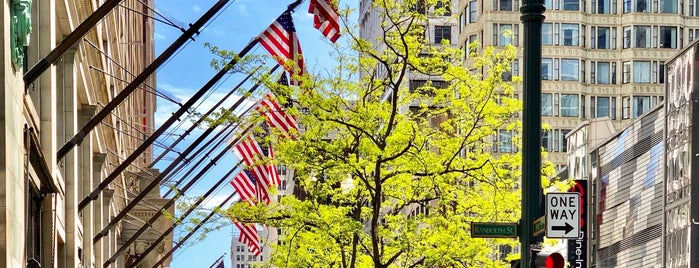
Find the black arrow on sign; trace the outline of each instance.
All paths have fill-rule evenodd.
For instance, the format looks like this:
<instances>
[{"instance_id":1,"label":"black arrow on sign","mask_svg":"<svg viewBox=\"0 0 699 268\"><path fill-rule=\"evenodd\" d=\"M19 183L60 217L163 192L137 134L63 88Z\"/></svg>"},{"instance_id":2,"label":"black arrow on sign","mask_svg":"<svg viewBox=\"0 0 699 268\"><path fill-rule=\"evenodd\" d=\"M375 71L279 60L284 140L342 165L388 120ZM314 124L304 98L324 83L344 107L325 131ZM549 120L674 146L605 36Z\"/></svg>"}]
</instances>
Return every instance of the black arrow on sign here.
<instances>
[{"instance_id":1,"label":"black arrow on sign","mask_svg":"<svg viewBox=\"0 0 699 268\"><path fill-rule=\"evenodd\" d=\"M570 231L574 230L574 227L569 224L566 221L565 226L553 226L551 227L553 231L565 231L565 234L569 233Z\"/></svg>"}]
</instances>

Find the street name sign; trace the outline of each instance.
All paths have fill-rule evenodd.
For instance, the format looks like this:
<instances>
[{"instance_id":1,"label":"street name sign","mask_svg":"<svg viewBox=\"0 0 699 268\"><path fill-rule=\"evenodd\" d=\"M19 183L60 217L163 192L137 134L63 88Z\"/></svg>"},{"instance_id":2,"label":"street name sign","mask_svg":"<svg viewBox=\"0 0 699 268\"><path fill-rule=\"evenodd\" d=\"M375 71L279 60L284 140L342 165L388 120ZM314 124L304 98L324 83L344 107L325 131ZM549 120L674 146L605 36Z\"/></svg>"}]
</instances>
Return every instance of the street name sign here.
<instances>
[{"instance_id":1,"label":"street name sign","mask_svg":"<svg viewBox=\"0 0 699 268\"><path fill-rule=\"evenodd\" d=\"M580 231L580 213L579 202L580 198L579 193L571 192L565 192L563 193L548 193L546 196L546 237L551 238L573 239L578 238Z\"/></svg>"},{"instance_id":2,"label":"street name sign","mask_svg":"<svg viewBox=\"0 0 699 268\"><path fill-rule=\"evenodd\" d=\"M543 216L534 221L533 228L533 235L536 236L540 235L541 234L545 231L545 216Z\"/></svg>"},{"instance_id":3,"label":"street name sign","mask_svg":"<svg viewBox=\"0 0 699 268\"><path fill-rule=\"evenodd\" d=\"M517 237L517 223L507 223L485 222L471 222L471 237L478 238L512 238Z\"/></svg>"}]
</instances>

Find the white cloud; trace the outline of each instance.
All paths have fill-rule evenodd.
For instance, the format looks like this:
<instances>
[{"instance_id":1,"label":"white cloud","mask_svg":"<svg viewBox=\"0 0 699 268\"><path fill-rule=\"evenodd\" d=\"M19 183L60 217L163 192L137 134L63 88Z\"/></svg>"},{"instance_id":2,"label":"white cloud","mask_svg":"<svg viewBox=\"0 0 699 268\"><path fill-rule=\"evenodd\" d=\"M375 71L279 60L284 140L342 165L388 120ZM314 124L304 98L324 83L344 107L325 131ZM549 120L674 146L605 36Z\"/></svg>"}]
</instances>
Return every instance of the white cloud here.
<instances>
[{"instance_id":1,"label":"white cloud","mask_svg":"<svg viewBox=\"0 0 699 268\"><path fill-rule=\"evenodd\" d=\"M204 208L208 209L212 209L219 205L227 198L228 198L233 189L232 187L226 187L229 189L225 189L214 195L204 200L201 205ZM239 200L239 196L236 195L236 196L230 199L222 208L226 208L238 200Z\"/></svg>"},{"instance_id":2,"label":"white cloud","mask_svg":"<svg viewBox=\"0 0 699 268\"><path fill-rule=\"evenodd\" d=\"M197 113L204 114L217 104L216 103L223 99L230 89L220 89L215 92L202 96L203 102L201 99L195 103L194 107L192 107ZM160 83L159 88L162 92L176 100L181 104L187 102L198 89L194 90L186 88L175 87L169 84ZM160 126L172 116L180 107L179 105L159 98L158 108L155 115L155 123L156 127ZM185 113L181 119L182 125L179 129L188 129L199 118ZM238 99L240 96L234 93L222 102L219 108L230 108ZM242 111L244 107L248 107L254 103L247 99L236 111Z\"/></svg>"},{"instance_id":3,"label":"white cloud","mask_svg":"<svg viewBox=\"0 0 699 268\"><path fill-rule=\"evenodd\" d=\"M157 32L154 33L154 38L160 40L166 39L165 38L165 36L164 35Z\"/></svg>"},{"instance_id":4,"label":"white cloud","mask_svg":"<svg viewBox=\"0 0 699 268\"><path fill-rule=\"evenodd\" d=\"M199 5L195 5L192 7L193 11L198 12L202 11L201 10L200 6Z\"/></svg>"}]
</instances>

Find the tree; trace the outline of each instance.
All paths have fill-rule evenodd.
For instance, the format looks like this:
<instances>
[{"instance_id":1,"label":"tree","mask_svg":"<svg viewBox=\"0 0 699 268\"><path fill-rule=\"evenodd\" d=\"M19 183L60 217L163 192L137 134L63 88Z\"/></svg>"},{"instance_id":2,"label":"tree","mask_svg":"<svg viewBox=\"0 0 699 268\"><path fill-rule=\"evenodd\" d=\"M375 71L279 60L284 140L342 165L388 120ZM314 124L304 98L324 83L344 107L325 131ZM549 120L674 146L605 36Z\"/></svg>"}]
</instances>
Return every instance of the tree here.
<instances>
[{"instance_id":1,"label":"tree","mask_svg":"<svg viewBox=\"0 0 699 268\"><path fill-rule=\"evenodd\" d=\"M233 206L224 213L233 220L258 223L281 228L284 236L269 261L279 267L504 267L505 261L495 259L498 245L516 245L515 239L470 238L470 221L515 222L519 220L520 194L516 189L520 174L521 156L516 151L520 123L515 119L522 105L513 92L518 79L502 81L517 53L513 46L480 48L473 43L468 67L462 66L464 52L451 47L446 40L440 45L430 45L425 36L427 21L425 6L436 6L437 0L374 1L373 7L381 20L380 31L383 35L375 40L365 40L359 37L355 28L347 27L347 46L335 46L336 67L322 75L304 77L304 88L270 86L284 101L293 102L295 108L288 112L297 115L303 127L296 140L286 139L273 132L270 137L278 157L273 161L294 171L293 180L300 195L283 197L277 204L250 206L241 203ZM349 11L345 10L342 17L346 26ZM503 153L491 154L494 149Z\"/></svg>"}]
</instances>

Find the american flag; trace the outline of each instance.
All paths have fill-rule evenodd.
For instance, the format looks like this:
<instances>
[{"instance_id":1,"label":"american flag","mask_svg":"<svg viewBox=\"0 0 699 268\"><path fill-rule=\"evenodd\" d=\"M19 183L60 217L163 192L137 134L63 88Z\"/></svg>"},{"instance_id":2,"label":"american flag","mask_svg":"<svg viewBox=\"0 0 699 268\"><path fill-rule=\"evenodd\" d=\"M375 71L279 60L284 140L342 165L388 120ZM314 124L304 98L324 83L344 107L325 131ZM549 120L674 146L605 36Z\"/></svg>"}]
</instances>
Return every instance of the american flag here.
<instances>
[{"instance_id":1,"label":"american flag","mask_svg":"<svg viewBox=\"0 0 699 268\"><path fill-rule=\"evenodd\" d=\"M238 173L230 182L233 187L240 196L242 200L247 201L250 205L254 205L259 200L258 195L259 188L255 185L256 183L252 174L249 170L244 170Z\"/></svg>"},{"instance_id":2,"label":"american flag","mask_svg":"<svg viewBox=\"0 0 699 268\"><path fill-rule=\"evenodd\" d=\"M288 71L293 74L301 76L306 72L305 65L300 45L293 22L290 11L287 10L270 25L265 31L260 34L259 39L260 44ZM284 63L289 60L293 60L296 66L289 66ZM291 84L294 85L299 85L299 81L295 80L292 74Z\"/></svg>"},{"instance_id":3,"label":"american flag","mask_svg":"<svg viewBox=\"0 0 699 268\"><path fill-rule=\"evenodd\" d=\"M284 133L291 138L294 138L290 132L291 129L298 131L298 124L296 121L295 117L286 114L284 110L275 100L275 96L271 93L266 94L264 99L262 99L256 108L257 111L266 116L269 125L278 129Z\"/></svg>"},{"instance_id":4,"label":"american flag","mask_svg":"<svg viewBox=\"0 0 699 268\"><path fill-rule=\"evenodd\" d=\"M269 175L266 165L258 163L263 159L262 150L256 140L250 135L248 135L232 148L237 157L243 161L249 167L252 174L257 183L260 195L258 195L259 200L265 201L268 205L270 201L268 188L272 183L272 179Z\"/></svg>"},{"instance_id":5,"label":"american flag","mask_svg":"<svg viewBox=\"0 0 699 268\"><path fill-rule=\"evenodd\" d=\"M339 15L337 11L336 1L330 0L311 0L310 3L308 12L314 14L314 27L320 30L323 35L330 39L331 42L335 43L340 36L341 35L339 21Z\"/></svg>"},{"instance_id":6,"label":"american flag","mask_svg":"<svg viewBox=\"0 0 699 268\"><path fill-rule=\"evenodd\" d=\"M278 175L276 165L270 163L270 164L267 165L267 171L270 177L271 182L272 182L277 186L281 185L281 181ZM272 159L274 158L274 154L273 150L271 146L267 147L263 146L261 147L262 151L263 155L264 155Z\"/></svg>"},{"instance_id":7,"label":"american flag","mask_svg":"<svg viewBox=\"0 0 699 268\"><path fill-rule=\"evenodd\" d=\"M240 233L239 240L241 243L245 243L253 254L257 256L261 253L260 244L257 230L254 224L244 224L239 222L235 222L235 225L240 229Z\"/></svg>"}]
</instances>

